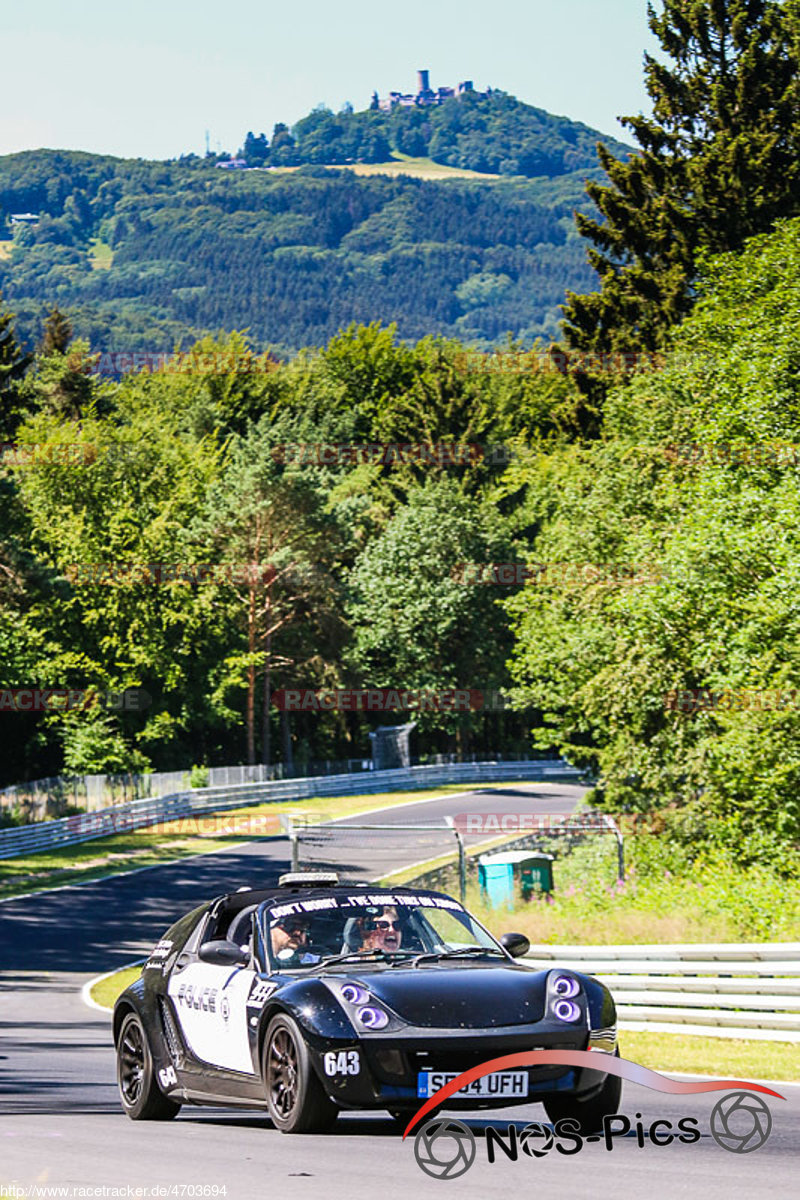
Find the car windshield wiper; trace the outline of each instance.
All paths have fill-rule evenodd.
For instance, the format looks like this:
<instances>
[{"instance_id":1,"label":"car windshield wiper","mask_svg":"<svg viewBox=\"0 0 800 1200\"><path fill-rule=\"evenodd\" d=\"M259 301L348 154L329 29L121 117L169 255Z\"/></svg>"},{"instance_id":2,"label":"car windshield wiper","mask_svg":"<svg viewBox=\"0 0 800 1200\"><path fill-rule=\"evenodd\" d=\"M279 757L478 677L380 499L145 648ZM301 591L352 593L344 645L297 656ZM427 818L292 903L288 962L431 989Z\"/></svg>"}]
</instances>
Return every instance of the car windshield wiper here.
<instances>
[{"instance_id":1,"label":"car windshield wiper","mask_svg":"<svg viewBox=\"0 0 800 1200\"><path fill-rule=\"evenodd\" d=\"M499 948L474 946L434 952L427 952L417 955L412 961L411 965L415 967L420 963L426 961L435 961L442 958L459 957L466 957L474 955L499 955L505 958L507 953Z\"/></svg>"},{"instance_id":2,"label":"car windshield wiper","mask_svg":"<svg viewBox=\"0 0 800 1200\"><path fill-rule=\"evenodd\" d=\"M329 966L353 960L360 961L364 961L374 959L388 960L391 956L383 949L364 952L349 952L325 958L312 970L317 971L327 968Z\"/></svg>"}]
</instances>

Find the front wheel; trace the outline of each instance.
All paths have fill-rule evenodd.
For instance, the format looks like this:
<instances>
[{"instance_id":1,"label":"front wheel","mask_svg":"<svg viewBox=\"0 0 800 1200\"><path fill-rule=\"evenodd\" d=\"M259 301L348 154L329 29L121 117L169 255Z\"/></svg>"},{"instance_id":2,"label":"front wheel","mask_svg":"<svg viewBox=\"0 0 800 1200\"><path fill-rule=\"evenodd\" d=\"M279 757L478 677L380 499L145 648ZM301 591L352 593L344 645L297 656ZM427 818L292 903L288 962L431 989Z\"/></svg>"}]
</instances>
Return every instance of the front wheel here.
<instances>
[{"instance_id":1,"label":"front wheel","mask_svg":"<svg viewBox=\"0 0 800 1200\"><path fill-rule=\"evenodd\" d=\"M139 1016L135 1013L128 1013L122 1024L117 1044L117 1078L121 1101L125 1112L132 1120L169 1120L176 1116L182 1106L161 1093L155 1078L152 1056L146 1034Z\"/></svg>"},{"instance_id":2,"label":"front wheel","mask_svg":"<svg viewBox=\"0 0 800 1200\"><path fill-rule=\"evenodd\" d=\"M604 1117L616 1114L619 1110L621 1100L622 1082L620 1077L608 1074L598 1093L586 1100L567 1096L553 1096L542 1101L548 1118L554 1124L561 1119L570 1118L578 1122L581 1134L585 1136L602 1130Z\"/></svg>"},{"instance_id":3,"label":"front wheel","mask_svg":"<svg viewBox=\"0 0 800 1200\"><path fill-rule=\"evenodd\" d=\"M277 1014L270 1023L264 1043L262 1066L269 1114L276 1128L285 1133L318 1133L327 1131L333 1124L338 1114L338 1108L327 1096L311 1065L308 1049L297 1023L287 1014Z\"/></svg>"}]
</instances>

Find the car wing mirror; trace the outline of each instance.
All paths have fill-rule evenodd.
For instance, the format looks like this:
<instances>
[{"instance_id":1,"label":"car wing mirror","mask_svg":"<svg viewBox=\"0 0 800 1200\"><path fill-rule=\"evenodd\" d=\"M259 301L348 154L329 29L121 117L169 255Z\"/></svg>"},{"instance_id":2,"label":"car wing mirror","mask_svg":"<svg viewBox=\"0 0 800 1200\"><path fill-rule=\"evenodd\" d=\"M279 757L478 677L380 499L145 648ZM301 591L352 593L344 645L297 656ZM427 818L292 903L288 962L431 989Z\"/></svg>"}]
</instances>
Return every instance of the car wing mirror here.
<instances>
[{"instance_id":1,"label":"car wing mirror","mask_svg":"<svg viewBox=\"0 0 800 1200\"><path fill-rule=\"evenodd\" d=\"M226 966L246 966L250 960L249 950L244 950L237 944L226 939L205 942L199 949L198 956L201 961L215 965Z\"/></svg>"},{"instance_id":2,"label":"car wing mirror","mask_svg":"<svg viewBox=\"0 0 800 1200\"><path fill-rule=\"evenodd\" d=\"M526 954L530 947L529 939L523 934L518 932L507 932L500 937L500 943L510 956L516 958Z\"/></svg>"}]
</instances>

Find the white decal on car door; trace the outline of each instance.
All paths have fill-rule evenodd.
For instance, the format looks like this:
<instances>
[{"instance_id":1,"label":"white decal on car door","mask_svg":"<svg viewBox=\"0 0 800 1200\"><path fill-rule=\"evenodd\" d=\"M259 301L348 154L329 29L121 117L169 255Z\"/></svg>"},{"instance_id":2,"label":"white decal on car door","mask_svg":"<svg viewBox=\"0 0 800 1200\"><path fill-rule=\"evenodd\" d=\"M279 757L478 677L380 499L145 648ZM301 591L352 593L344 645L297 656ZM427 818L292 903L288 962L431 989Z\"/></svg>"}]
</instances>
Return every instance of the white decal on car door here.
<instances>
[{"instance_id":1,"label":"white decal on car door","mask_svg":"<svg viewBox=\"0 0 800 1200\"><path fill-rule=\"evenodd\" d=\"M196 962L173 974L169 983L168 992L174 1004L183 1034L191 1050L199 1059L212 1065L254 1075L247 1030L246 1002L255 976L252 970Z\"/></svg>"}]
</instances>

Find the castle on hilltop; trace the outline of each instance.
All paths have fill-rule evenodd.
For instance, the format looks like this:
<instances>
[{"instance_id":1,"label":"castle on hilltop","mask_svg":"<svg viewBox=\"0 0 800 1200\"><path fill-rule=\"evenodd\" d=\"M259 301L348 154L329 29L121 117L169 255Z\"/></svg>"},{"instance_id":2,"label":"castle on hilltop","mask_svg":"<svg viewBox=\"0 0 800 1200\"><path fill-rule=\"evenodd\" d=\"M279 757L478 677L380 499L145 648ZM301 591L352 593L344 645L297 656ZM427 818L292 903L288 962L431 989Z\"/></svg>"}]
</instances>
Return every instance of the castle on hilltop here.
<instances>
[{"instance_id":1,"label":"castle on hilltop","mask_svg":"<svg viewBox=\"0 0 800 1200\"><path fill-rule=\"evenodd\" d=\"M388 97L379 99L378 106L381 110L390 111L396 107L435 106L443 103L449 99L462 96L468 93L477 96L485 96L490 93L476 93L471 80L458 83L457 88L449 87L440 87L434 90L429 85L430 70L418 70L418 88L416 94L405 94L394 91L390 92Z\"/></svg>"}]
</instances>

